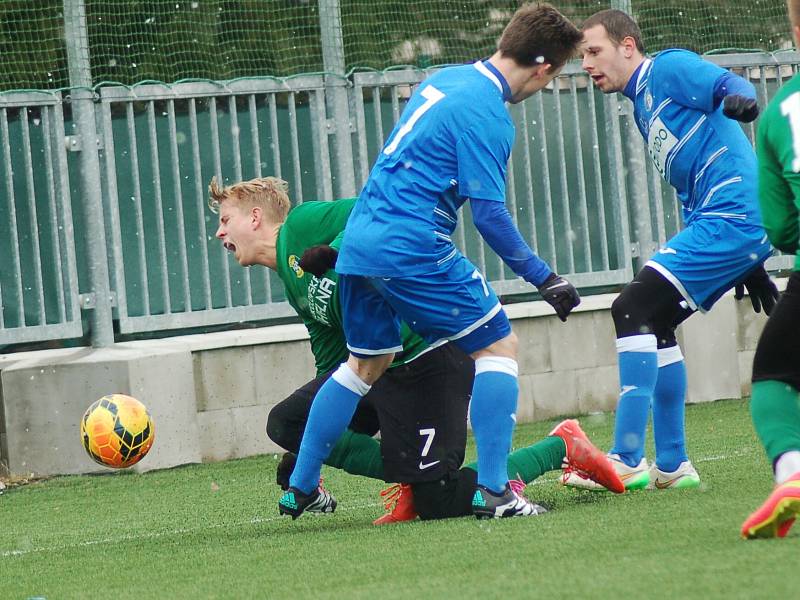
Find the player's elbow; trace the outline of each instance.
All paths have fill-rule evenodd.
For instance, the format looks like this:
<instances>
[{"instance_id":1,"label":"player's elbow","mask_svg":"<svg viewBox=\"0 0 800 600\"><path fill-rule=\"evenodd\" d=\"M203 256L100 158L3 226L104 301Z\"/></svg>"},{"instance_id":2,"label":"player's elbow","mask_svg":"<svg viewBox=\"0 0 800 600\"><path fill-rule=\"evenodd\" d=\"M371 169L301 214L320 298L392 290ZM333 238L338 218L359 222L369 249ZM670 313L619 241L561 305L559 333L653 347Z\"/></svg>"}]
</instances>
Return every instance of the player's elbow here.
<instances>
[{"instance_id":1,"label":"player's elbow","mask_svg":"<svg viewBox=\"0 0 800 600\"><path fill-rule=\"evenodd\" d=\"M798 249L798 242L800 238L800 231L796 222L788 223L773 223L765 222L764 227L768 237L773 246L782 252L792 254L796 253Z\"/></svg>"}]
</instances>

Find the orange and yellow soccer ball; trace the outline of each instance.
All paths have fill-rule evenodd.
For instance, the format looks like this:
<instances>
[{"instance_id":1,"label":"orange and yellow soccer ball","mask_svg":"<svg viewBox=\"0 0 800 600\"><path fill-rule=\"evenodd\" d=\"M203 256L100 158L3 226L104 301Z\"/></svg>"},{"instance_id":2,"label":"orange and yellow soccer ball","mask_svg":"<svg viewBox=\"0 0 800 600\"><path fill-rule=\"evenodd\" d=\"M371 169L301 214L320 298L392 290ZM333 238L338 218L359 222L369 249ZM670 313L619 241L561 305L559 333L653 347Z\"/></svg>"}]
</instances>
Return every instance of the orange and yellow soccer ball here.
<instances>
[{"instance_id":1,"label":"orange and yellow soccer ball","mask_svg":"<svg viewBox=\"0 0 800 600\"><path fill-rule=\"evenodd\" d=\"M113 468L127 468L139 462L149 451L154 441L154 426L148 411L143 404L133 397L121 394L111 394L100 398L87 409L81 421L81 436L84 448L93 460L102 465Z\"/></svg>"}]
</instances>

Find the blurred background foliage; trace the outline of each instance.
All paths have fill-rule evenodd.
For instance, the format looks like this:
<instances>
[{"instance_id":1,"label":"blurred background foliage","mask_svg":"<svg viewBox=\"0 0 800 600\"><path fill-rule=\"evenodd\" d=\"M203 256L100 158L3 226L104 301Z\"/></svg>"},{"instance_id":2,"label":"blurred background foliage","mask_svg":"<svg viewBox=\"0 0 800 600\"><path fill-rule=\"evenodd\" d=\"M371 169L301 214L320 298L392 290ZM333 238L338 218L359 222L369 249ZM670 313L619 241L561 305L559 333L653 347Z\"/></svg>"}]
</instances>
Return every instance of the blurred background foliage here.
<instances>
[{"instance_id":1,"label":"blurred background foliage","mask_svg":"<svg viewBox=\"0 0 800 600\"><path fill-rule=\"evenodd\" d=\"M147 80L170 82L195 78L223 80L241 77L284 76L323 71L318 1L312 0L85 0L93 83L116 82L128 85ZM382 69L399 64L425 66L466 61L491 54L502 28L521 1L494 0L341 0L343 50L347 69ZM783 0L632 0L632 10L641 25L649 52L673 46L685 47L701 53L739 49L776 51L792 46ZM69 86L62 0L0 0L0 90L65 88ZM553 3L577 23L595 11L611 6L609 1L569 0Z\"/></svg>"}]
</instances>

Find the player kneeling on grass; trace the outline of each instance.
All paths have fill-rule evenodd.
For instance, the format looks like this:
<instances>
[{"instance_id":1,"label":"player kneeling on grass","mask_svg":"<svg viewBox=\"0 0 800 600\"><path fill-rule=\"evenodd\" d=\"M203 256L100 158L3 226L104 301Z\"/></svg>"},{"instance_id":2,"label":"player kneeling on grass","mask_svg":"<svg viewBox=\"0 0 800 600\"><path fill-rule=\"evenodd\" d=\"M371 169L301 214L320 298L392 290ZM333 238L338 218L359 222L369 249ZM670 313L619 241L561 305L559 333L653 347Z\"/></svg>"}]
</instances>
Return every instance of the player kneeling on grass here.
<instances>
[{"instance_id":1,"label":"player kneeling on grass","mask_svg":"<svg viewBox=\"0 0 800 600\"><path fill-rule=\"evenodd\" d=\"M475 464L461 468L465 452L467 411L474 378L474 361L452 343L432 349L406 326L402 328L403 351L397 355L389 370L360 401L347 430L336 442L325 463L357 475L402 483L386 501L390 512L375 522L380 524L420 517L427 519L469 515L477 478ZM291 210L285 181L268 176L222 188L213 179L210 186L210 206L220 214L216 236L244 267L258 263L276 271L284 284L286 295L308 330L318 375L271 410L266 429L271 439L288 451L278 467L278 483L287 489L314 395L348 353L344 336L337 274L329 268L355 199L326 202L307 202ZM517 492L544 472L556 469L576 470L618 493L625 490L609 460L586 438L575 420L561 422L543 441L511 453L506 468ZM320 485L318 502L305 510L332 513L337 503ZM380 430L381 442L373 437Z\"/></svg>"},{"instance_id":2,"label":"player kneeling on grass","mask_svg":"<svg viewBox=\"0 0 800 600\"><path fill-rule=\"evenodd\" d=\"M759 199L765 226L771 242L782 251L796 255L795 267L785 291L761 334L754 357L751 411L754 425L773 467L776 487L767 499L742 525L741 534L746 538L785 537L800 511L800 227L797 220L800 210L800 77L795 75L773 98L759 121L756 146L759 165ZM789 0L788 5L790 19L796 39L800 39L800 0Z\"/></svg>"}]
</instances>

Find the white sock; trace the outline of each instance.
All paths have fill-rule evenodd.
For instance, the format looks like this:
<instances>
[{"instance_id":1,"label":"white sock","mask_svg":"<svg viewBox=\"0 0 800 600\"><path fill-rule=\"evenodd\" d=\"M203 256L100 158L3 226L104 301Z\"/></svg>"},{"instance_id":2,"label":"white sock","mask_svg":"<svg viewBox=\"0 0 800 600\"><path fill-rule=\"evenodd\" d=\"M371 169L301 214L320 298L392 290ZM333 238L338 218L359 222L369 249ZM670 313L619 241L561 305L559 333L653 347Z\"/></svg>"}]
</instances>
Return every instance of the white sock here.
<instances>
[{"instance_id":1,"label":"white sock","mask_svg":"<svg viewBox=\"0 0 800 600\"><path fill-rule=\"evenodd\" d=\"M795 450L786 452L779 457L775 464L775 480L777 484L781 484L785 482L793 475L800 473L800 451Z\"/></svg>"},{"instance_id":2,"label":"white sock","mask_svg":"<svg viewBox=\"0 0 800 600\"><path fill-rule=\"evenodd\" d=\"M333 373L332 378L341 385L355 394L362 396L366 395L372 387L362 380L360 378L349 366L346 362L341 364L337 370Z\"/></svg>"}]
</instances>

